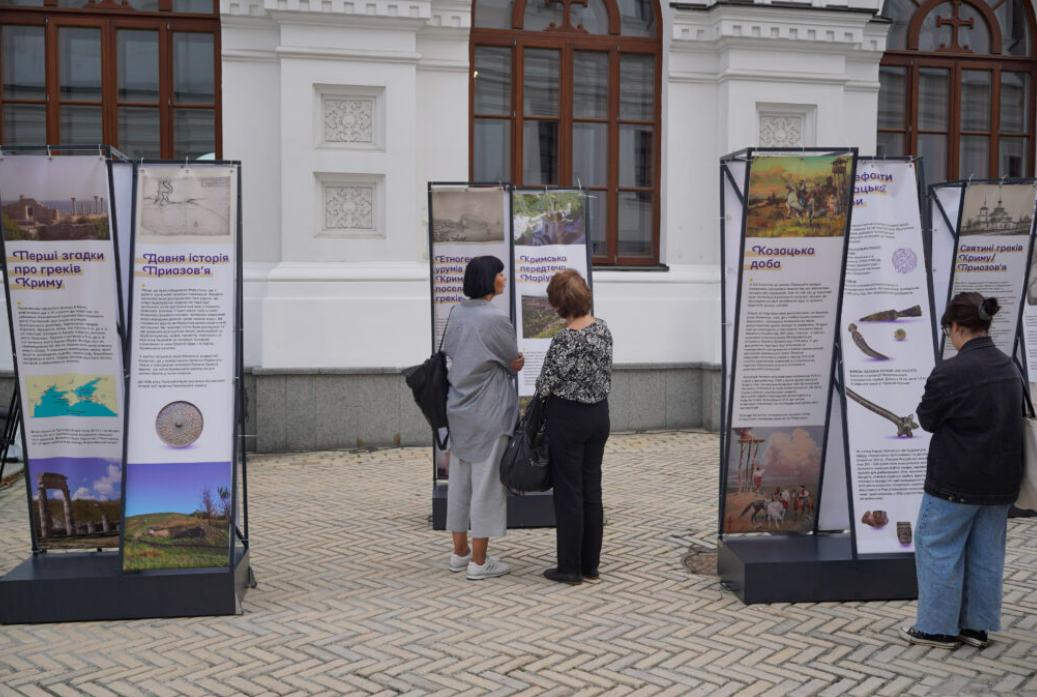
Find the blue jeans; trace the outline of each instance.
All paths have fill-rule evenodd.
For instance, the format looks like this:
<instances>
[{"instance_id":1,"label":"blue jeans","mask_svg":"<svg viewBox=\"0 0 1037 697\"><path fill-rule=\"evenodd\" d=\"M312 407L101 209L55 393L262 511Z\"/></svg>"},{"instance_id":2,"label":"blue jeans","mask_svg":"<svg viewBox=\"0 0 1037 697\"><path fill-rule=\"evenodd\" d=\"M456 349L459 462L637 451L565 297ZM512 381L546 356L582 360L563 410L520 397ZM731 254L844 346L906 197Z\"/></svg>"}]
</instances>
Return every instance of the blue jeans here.
<instances>
[{"instance_id":1,"label":"blue jeans","mask_svg":"<svg viewBox=\"0 0 1037 697\"><path fill-rule=\"evenodd\" d=\"M929 634L957 635L961 629L997 632L1000 628L1003 571L1006 546L1007 515L1011 505L970 505L950 502L924 493L919 515L915 541L916 567L919 592L916 629Z\"/></svg>"}]
</instances>

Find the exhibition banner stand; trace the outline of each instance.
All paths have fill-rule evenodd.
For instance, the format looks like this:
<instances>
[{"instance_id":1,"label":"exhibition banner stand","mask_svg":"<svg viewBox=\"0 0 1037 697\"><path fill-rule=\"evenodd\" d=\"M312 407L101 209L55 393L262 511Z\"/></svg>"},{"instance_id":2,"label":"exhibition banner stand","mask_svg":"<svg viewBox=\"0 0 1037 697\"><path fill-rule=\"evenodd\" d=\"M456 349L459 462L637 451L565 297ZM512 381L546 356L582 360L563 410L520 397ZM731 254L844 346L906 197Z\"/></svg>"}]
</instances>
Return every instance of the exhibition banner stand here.
<instances>
[{"instance_id":1,"label":"exhibition banner stand","mask_svg":"<svg viewBox=\"0 0 1037 697\"><path fill-rule=\"evenodd\" d=\"M1027 281L1031 261L1037 179L1005 179L971 180L941 187L941 191L960 195L953 239L953 261L947 283L947 293L939 310L941 314L952 297L960 292L978 292L998 299L1002 309L991 322L990 335L996 346L1009 355L1017 355L1017 342L1021 341ZM945 360L958 352L946 337L942 337L941 355ZM945 249L951 243L943 235L939 245ZM934 252L937 245L934 233Z\"/></svg>"},{"instance_id":2,"label":"exhibition banner stand","mask_svg":"<svg viewBox=\"0 0 1037 697\"><path fill-rule=\"evenodd\" d=\"M884 573L888 596L912 595L915 578L913 565L914 533L923 490L930 434L919 427L914 412L923 395L926 381L937 362L937 338L925 236L924 180L920 160L898 159L863 159L859 165L846 280L843 295L838 384L844 427L838 434L846 451L848 498L832 496L832 501L845 500L854 558L866 555L901 555L905 562L897 574L892 568Z\"/></svg>"},{"instance_id":3,"label":"exhibition banner stand","mask_svg":"<svg viewBox=\"0 0 1037 697\"><path fill-rule=\"evenodd\" d=\"M1014 356L1032 392L1037 366L1037 296L1035 287L1033 234L1035 217L1034 200L1037 184L1036 180L1003 178L943 183L931 188L934 224L933 241L934 259L943 258L945 263L934 264L933 275L936 292L936 318L942 314L951 297L959 292L973 291L997 298L1002 308L993 320L990 333L995 344L1003 351ZM943 358L956 355L953 346L944 336L942 347ZM1029 516L1033 514L1013 507L1009 517Z\"/></svg>"},{"instance_id":4,"label":"exhibition banner stand","mask_svg":"<svg viewBox=\"0 0 1037 697\"><path fill-rule=\"evenodd\" d=\"M849 534L820 534L818 519L830 430L840 430L840 421L832 422L833 392L843 284L853 207L857 158L856 149L810 148L793 153L776 149L745 149L721 160L721 227L723 266L723 404L722 447L718 569L723 582L748 603L863 599L872 597L873 580L861 575Z\"/></svg>"},{"instance_id":5,"label":"exhibition banner stand","mask_svg":"<svg viewBox=\"0 0 1037 697\"><path fill-rule=\"evenodd\" d=\"M245 585L253 581L248 563L247 512L244 508L245 533L238 532L236 467L244 404L241 379L240 206L237 163L207 163L233 173L233 187L226 192L227 256L229 286L214 292L227 296L218 303L211 288L188 307L176 303L182 289L159 290L150 306L141 300L141 264L135 264L133 286L122 282L119 235L136 238L141 231L133 222L137 164L118 162L115 149L52 146L62 156L5 155L0 162L0 191L4 205L4 266L9 315L25 423L23 428L33 526L34 556L0 580L0 622L12 623L227 614L238 612ZM146 522L132 519L137 510L172 502L183 487L209 484L185 471L167 477L152 491L125 474L126 433L145 427L129 418L129 397L143 384L173 392L201 383L210 388L220 382L227 399L216 406L229 414L222 425L218 416L206 426L225 442L226 493L212 492L222 509L206 511L204 505L178 509L172 504ZM172 173L149 202L168 206L145 230L176 246L194 240L175 231L186 225L208 238L213 232L199 230L212 212L185 211L212 197L185 193ZM180 352L145 366L133 352L132 371L124 371L123 289L130 286L136 295L138 347L160 349L161 335L178 325ZM200 521L209 511L235 531L224 533L218 563L192 564L213 536ZM121 541L150 546L146 556L102 550ZM155 564L148 571L126 572L140 556L176 562ZM225 324L221 349L197 350L216 335L216 324ZM195 423L181 413L172 418L172 430L183 431ZM97 548L94 552L46 554L49 549ZM153 272L146 282L160 289L167 274ZM167 426L160 415L148 424L153 436ZM205 371L214 364L226 364L222 380ZM219 304L220 321L206 315L206 306ZM146 163L184 170L196 168L180 163ZM244 453L242 449L242 505L245 497ZM9 191L29 187L33 190L13 198ZM46 492L60 490L61 499L49 501ZM186 369L193 356L199 360L194 372ZM165 518L179 514L184 518L175 525ZM152 259L151 268L174 268ZM179 247L184 256L199 252ZM82 149L93 153L67 156Z\"/></svg>"},{"instance_id":6,"label":"exhibition banner stand","mask_svg":"<svg viewBox=\"0 0 1037 697\"><path fill-rule=\"evenodd\" d=\"M503 261L507 283L505 292L494 299L493 303L515 323L515 255L512 186L506 183L450 182L429 182L428 187L431 320L431 350L437 352L452 309L465 300L463 282L466 265L473 257L491 255ZM445 530L451 452L446 430L434 434L433 455L433 529ZM508 497L508 527L541 527L554 525L553 503L549 491L542 494Z\"/></svg>"},{"instance_id":7,"label":"exhibition banner stand","mask_svg":"<svg viewBox=\"0 0 1037 697\"><path fill-rule=\"evenodd\" d=\"M590 247L587 241L587 192L574 189L541 189L515 189L513 193L514 256L515 288L514 306L519 348L525 358L525 365L518 377L519 397L528 398L534 395L543 362L553 337L566 323L548 303L547 286L553 274L568 269L576 269L592 288Z\"/></svg>"}]
</instances>

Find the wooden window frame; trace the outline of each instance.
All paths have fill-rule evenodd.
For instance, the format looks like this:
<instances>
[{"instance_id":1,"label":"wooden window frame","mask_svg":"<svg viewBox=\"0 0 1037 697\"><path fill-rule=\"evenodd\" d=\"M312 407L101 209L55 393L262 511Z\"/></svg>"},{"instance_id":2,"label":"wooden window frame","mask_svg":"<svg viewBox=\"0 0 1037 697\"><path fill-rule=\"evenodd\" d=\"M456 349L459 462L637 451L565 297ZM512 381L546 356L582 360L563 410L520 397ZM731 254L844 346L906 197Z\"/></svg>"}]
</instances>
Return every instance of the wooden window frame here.
<instances>
[{"instance_id":1,"label":"wooden window frame","mask_svg":"<svg viewBox=\"0 0 1037 697\"><path fill-rule=\"evenodd\" d=\"M48 145L61 145L60 122L60 106L64 104L87 104L76 100L62 100L59 89L58 29L62 27L81 27L98 28L101 32L101 103L103 143L119 147L118 132L118 110L121 105L157 108L159 112L160 156L164 159L175 159L174 116L177 109L203 109L212 111L214 118L214 150L216 160L222 159L222 110L221 35L219 15L215 4L213 14L175 14L170 11L172 0L159 0L160 12L142 12L114 5L110 0L91 7L77 8L56 8L54 0L46 0L48 7L0 6L0 26L44 26L46 90L44 103L37 100L5 100L0 93L0 110L6 103L23 103L42 104L46 105L46 137ZM159 94L157 103L143 103L120 101L118 96L117 33L119 29L157 31L159 38ZM173 99L173 33L198 33L213 36L214 95L212 104L176 104ZM0 146L4 143L2 118L0 120Z\"/></svg>"},{"instance_id":2,"label":"wooden window frame","mask_svg":"<svg viewBox=\"0 0 1037 697\"><path fill-rule=\"evenodd\" d=\"M557 186L572 186L573 122L596 122L608 124L607 183L605 187L586 187L592 197L597 192L611 192L606 210L606 254L593 256L593 264L605 266L658 266L660 253L661 127L662 44L661 35L662 13L655 2L656 37L620 36L620 15L612 0L605 0L609 15L609 34L598 35L560 30L526 31L519 29L475 28L475 0L472 5L472 26L469 48L469 176L474 177L475 149L475 118L505 120L510 123L510 179L518 186L523 186L522 168L523 126L525 120L545 120L538 117L525 117L522 103L524 70L524 53L526 49L552 49L560 51L559 116L547 118L559 122ZM482 47L502 47L511 49L511 115L475 114L475 50ZM576 51L600 52L609 55L608 119L573 117L573 58ZM651 121L620 119L620 61L624 53L654 56L654 113ZM651 254L640 256L618 254L619 235L618 230L619 196L620 192L650 192L653 197ZM653 128L653 178L651 187L619 187L619 137L620 125L647 124ZM521 26L526 0L515 0L513 11L513 26Z\"/></svg>"},{"instance_id":3,"label":"wooden window frame","mask_svg":"<svg viewBox=\"0 0 1037 697\"><path fill-rule=\"evenodd\" d=\"M905 121L898 128L878 127L877 132L905 135L905 155L918 155L917 137L923 133L918 127L919 101L919 70L925 68L947 69L949 75L947 149L947 172L927 172L927 178L933 181L960 179L961 149L961 136L976 135L988 136L990 147L988 176L999 177L1000 138L1027 137L1027 167L1021 176L1034 176L1037 131L1034 127L1037 107L1037 58L1034 54L1037 43L1037 23L1031 2L1024 2L1030 34L1031 56L1009 56L1001 53L1001 30L991 7L981 0L964 2L978 9L988 23L991 37L991 54L946 51L922 52L911 49L918 46L918 38L925 16L950 0L928 0L920 3L915 0L917 8L910 21L906 40L907 50L889 50L884 55L879 65L906 68ZM991 75L990 132L961 131L961 79L963 70L989 71ZM1027 125L1031 130L1025 133L1005 132L1001 131L1000 94L1002 72L1024 73L1029 76L1028 113Z\"/></svg>"}]
</instances>

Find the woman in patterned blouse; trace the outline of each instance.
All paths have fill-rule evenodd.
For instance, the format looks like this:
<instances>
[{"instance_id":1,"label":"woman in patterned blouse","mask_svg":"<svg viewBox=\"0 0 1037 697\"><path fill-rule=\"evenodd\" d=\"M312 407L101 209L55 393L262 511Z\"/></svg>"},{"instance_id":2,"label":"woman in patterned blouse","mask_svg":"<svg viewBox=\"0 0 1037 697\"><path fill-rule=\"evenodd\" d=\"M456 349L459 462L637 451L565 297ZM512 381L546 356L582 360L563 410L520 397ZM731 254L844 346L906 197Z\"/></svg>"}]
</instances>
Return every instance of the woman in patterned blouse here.
<instances>
[{"instance_id":1,"label":"woman in patterned blouse","mask_svg":"<svg viewBox=\"0 0 1037 697\"><path fill-rule=\"evenodd\" d=\"M555 274L547 286L548 302L567 323L553 338L537 382L537 396L543 398L550 396L545 409L554 491L557 543L557 567L546 570L544 576L551 580L577 585L584 580L597 581L603 530L602 479L601 463L610 428L607 396L611 388L612 337L605 322L590 315L592 298L590 289L578 271L570 269Z\"/></svg>"}]
</instances>

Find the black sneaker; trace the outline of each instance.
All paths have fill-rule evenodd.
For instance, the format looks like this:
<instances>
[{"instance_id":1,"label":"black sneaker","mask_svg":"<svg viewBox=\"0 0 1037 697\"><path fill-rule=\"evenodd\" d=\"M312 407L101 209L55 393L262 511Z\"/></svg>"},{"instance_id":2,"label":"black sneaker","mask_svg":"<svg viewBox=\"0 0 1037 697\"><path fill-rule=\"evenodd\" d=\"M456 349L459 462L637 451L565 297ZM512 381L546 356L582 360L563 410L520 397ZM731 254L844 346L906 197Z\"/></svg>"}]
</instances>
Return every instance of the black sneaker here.
<instances>
[{"instance_id":1,"label":"black sneaker","mask_svg":"<svg viewBox=\"0 0 1037 697\"><path fill-rule=\"evenodd\" d=\"M932 634L928 634L920 631L914 626L903 626L899 631L901 636L910 643L918 645L930 646L939 648L952 649L956 648L958 641L958 637L952 635Z\"/></svg>"},{"instance_id":2,"label":"black sneaker","mask_svg":"<svg viewBox=\"0 0 1037 697\"><path fill-rule=\"evenodd\" d=\"M586 570L582 572L582 576L585 581L596 582L600 580L600 576L597 568L591 570Z\"/></svg>"},{"instance_id":3,"label":"black sneaker","mask_svg":"<svg viewBox=\"0 0 1037 697\"><path fill-rule=\"evenodd\" d=\"M963 643L980 648L986 648L990 643L987 631L965 629L961 629L957 638Z\"/></svg>"},{"instance_id":4,"label":"black sneaker","mask_svg":"<svg viewBox=\"0 0 1037 697\"><path fill-rule=\"evenodd\" d=\"M544 577L552 581L566 583L570 585L578 585L582 584L582 576L578 574L573 574L561 572L556 568L550 568L544 571Z\"/></svg>"}]
</instances>

